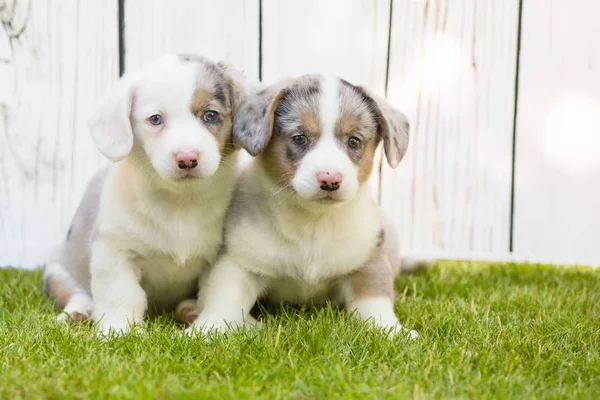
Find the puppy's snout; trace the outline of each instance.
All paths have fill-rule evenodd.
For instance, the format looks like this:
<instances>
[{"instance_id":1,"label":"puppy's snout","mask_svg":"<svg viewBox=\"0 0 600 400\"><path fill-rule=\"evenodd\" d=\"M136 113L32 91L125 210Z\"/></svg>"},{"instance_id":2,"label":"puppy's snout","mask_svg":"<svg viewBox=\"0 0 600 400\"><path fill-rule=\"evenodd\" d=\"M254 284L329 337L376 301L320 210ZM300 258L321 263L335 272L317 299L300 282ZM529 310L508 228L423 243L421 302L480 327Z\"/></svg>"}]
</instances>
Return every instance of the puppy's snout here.
<instances>
[{"instance_id":1,"label":"puppy's snout","mask_svg":"<svg viewBox=\"0 0 600 400\"><path fill-rule=\"evenodd\" d=\"M195 168L198 164L199 152L194 150L183 150L175 153L175 159L180 169Z\"/></svg>"},{"instance_id":2,"label":"puppy's snout","mask_svg":"<svg viewBox=\"0 0 600 400\"><path fill-rule=\"evenodd\" d=\"M342 182L342 173L335 171L326 171L317 173L317 179L321 189L327 191L333 191L338 190Z\"/></svg>"}]
</instances>

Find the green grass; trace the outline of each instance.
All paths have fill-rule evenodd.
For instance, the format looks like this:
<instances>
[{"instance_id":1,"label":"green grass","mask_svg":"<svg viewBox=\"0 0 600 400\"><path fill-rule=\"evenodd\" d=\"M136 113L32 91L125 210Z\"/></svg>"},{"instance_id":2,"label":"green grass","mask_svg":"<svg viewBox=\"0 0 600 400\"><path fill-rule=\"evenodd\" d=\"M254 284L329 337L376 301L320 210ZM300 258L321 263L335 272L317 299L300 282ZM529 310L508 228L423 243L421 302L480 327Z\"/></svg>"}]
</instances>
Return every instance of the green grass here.
<instances>
[{"instance_id":1,"label":"green grass","mask_svg":"<svg viewBox=\"0 0 600 400\"><path fill-rule=\"evenodd\" d=\"M174 323L170 314L149 320L146 334L123 337L106 342L97 340L90 326L59 327L55 322L57 311L41 290L41 273L0 268L0 398L209 398L403 398L407 397L460 398L600 398L600 270L512 264L499 265L452 262L440 262L436 267L420 275L401 277L398 281L397 313L406 326L420 331L420 338L414 341L404 338L392 339L346 317L341 309L331 308L310 311L286 308L265 316L265 328L257 331L250 330L213 338L208 341L177 336L181 328Z\"/></svg>"}]
</instances>

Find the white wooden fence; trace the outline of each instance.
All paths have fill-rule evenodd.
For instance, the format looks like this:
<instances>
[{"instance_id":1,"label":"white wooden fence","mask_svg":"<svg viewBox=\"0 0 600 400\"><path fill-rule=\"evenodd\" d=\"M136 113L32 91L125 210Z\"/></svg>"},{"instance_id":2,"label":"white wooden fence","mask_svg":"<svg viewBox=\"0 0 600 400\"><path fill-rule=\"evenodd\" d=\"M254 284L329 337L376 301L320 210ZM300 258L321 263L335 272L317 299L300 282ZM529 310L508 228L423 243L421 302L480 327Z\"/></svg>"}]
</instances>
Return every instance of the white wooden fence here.
<instances>
[{"instance_id":1,"label":"white wooden fence","mask_svg":"<svg viewBox=\"0 0 600 400\"><path fill-rule=\"evenodd\" d=\"M194 52L216 59L227 59L252 77L271 82L283 76L312 72L333 73L384 94L407 113L412 123L411 142L407 157L394 172L382 164L380 202L400 231L401 249L440 252L447 255L489 258L515 257L535 260L600 264L600 30L598 23L600 0L127 0L0 0L0 265L36 266L63 236L89 177L105 162L93 146L86 127L86 118L97 97L117 80L121 69L137 68L163 53Z\"/></svg>"}]
</instances>

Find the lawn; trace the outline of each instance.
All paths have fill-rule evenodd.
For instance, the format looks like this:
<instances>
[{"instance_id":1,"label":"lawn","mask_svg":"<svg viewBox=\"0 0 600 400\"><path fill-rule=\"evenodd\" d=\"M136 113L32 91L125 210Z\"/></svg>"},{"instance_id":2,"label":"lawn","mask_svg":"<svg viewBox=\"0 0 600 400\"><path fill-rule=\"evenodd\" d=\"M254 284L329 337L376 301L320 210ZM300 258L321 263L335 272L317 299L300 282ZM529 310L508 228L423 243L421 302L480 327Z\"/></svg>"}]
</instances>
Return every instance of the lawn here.
<instances>
[{"instance_id":1,"label":"lawn","mask_svg":"<svg viewBox=\"0 0 600 400\"><path fill-rule=\"evenodd\" d=\"M0 399L46 397L55 398L351 398L355 399L420 397L431 398L600 398L600 270L515 264L487 264L444 261L423 274L400 277L398 281L397 313L406 326L419 331L420 337L413 341L404 337L392 339L348 318L336 307L313 310L282 308L270 313L263 312L265 327L261 330L249 330L203 340L178 336L180 329L169 314L151 319L144 333L103 342L96 339L91 326L60 327L55 323L56 309L42 291L40 272L0 268Z\"/></svg>"}]
</instances>

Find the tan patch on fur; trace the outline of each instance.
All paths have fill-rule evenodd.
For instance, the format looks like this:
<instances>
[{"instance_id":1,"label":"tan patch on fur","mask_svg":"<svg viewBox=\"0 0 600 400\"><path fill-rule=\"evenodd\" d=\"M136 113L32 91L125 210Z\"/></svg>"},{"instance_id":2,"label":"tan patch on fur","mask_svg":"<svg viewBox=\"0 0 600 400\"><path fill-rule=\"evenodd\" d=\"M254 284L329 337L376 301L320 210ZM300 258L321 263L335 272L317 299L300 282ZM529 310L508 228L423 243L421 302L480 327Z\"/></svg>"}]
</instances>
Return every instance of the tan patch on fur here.
<instances>
[{"instance_id":1,"label":"tan patch on fur","mask_svg":"<svg viewBox=\"0 0 600 400\"><path fill-rule=\"evenodd\" d=\"M198 115L206 109L207 109L210 104L211 96L210 92L204 88L198 87L195 92L193 101L191 106L191 110L194 115Z\"/></svg>"},{"instance_id":2,"label":"tan patch on fur","mask_svg":"<svg viewBox=\"0 0 600 400\"><path fill-rule=\"evenodd\" d=\"M314 137L319 135L321 131L321 125L319 116L315 112L311 111L303 114L301 118L301 122L305 133L309 136Z\"/></svg>"},{"instance_id":3,"label":"tan patch on fur","mask_svg":"<svg viewBox=\"0 0 600 400\"><path fill-rule=\"evenodd\" d=\"M73 291L69 284L55 277L51 276L46 276L46 287L48 292L54 297L57 304L60 308L64 308L67 304L73 293Z\"/></svg>"},{"instance_id":4,"label":"tan patch on fur","mask_svg":"<svg viewBox=\"0 0 600 400\"><path fill-rule=\"evenodd\" d=\"M350 276L353 298L355 300L373 297L388 297L393 298L394 294L394 290L393 286L394 276L389 260L382 247L376 247L373 251L371 258L360 268Z\"/></svg>"},{"instance_id":5,"label":"tan patch on fur","mask_svg":"<svg viewBox=\"0 0 600 400\"><path fill-rule=\"evenodd\" d=\"M344 113L342 113L336 123L336 130L342 137L347 138L354 132L356 131L359 126L359 119L355 115Z\"/></svg>"},{"instance_id":6,"label":"tan patch on fur","mask_svg":"<svg viewBox=\"0 0 600 400\"><path fill-rule=\"evenodd\" d=\"M366 145L363 156L360 161L358 166L359 168L358 175L358 179L359 183L363 183L368 180L372 171L373 167L374 160L376 147L373 141L369 141Z\"/></svg>"},{"instance_id":7,"label":"tan patch on fur","mask_svg":"<svg viewBox=\"0 0 600 400\"><path fill-rule=\"evenodd\" d=\"M288 162L286 155L286 148L285 137L278 137L271 140L265 152L263 153L262 158L267 174L278 184L282 186L291 184L297 169L297 165Z\"/></svg>"},{"instance_id":8,"label":"tan patch on fur","mask_svg":"<svg viewBox=\"0 0 600 400\"><path fill-rule=\"evenodd\" d=\"M265 166L266 173L279 184L283 186L291 183L297 168L297 166L288 162L286 156L286 145L285 140L289 139L281 135L273 137L274 115L281 99L285 95L285 91L281 90L276 96L272 102L269 112L269 131L271 139L265 151L261 157Z\"/></svg>"},{"instance_id":9,"label":"tan patch on fur","mask_svg":"<svg viewBox=\"0 0 600 400\"><path fill-rule=\"evenodd\" d=\"M354 115L355 114L342 113L336 123L335 131L337 135L343 143L346 143L352 135L361 129L361 122L358 116ZM358 163L359 170L358 179L359 183L363 183L368 180L372 171L376 147L376 143L374 140L370 140L365 144L363 141L363 146L365 146L363 155Z\"/></svg>"},{"instance_id":10,"label":"tan patch on fur","mask_svg":"<svg viewBox=\"0 0 600 400\"><path fill-rule=\"evenodd\" d=\"M232 119L230 113L225 110L214 102L211 94L207 89L200 87L196 91L190 109L191 111L206 128L218 141L220 153L223 155L228 155L234 152L235 148L232 142ZM202 118L205 111L210 109L219 112L221 120L217 123L205 123Z\"/></svg>"}]
</instances>

